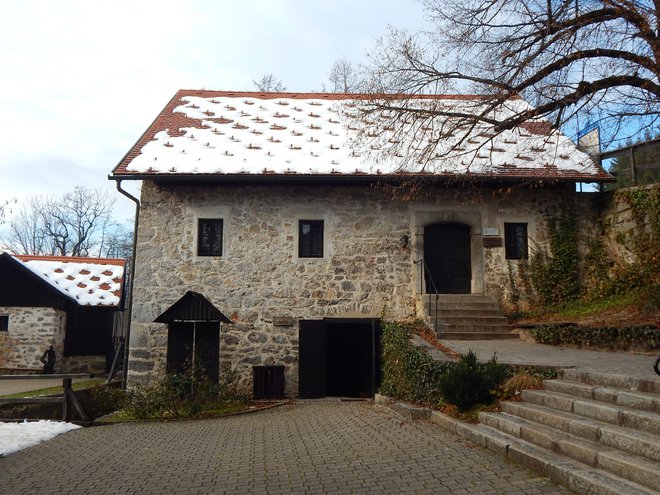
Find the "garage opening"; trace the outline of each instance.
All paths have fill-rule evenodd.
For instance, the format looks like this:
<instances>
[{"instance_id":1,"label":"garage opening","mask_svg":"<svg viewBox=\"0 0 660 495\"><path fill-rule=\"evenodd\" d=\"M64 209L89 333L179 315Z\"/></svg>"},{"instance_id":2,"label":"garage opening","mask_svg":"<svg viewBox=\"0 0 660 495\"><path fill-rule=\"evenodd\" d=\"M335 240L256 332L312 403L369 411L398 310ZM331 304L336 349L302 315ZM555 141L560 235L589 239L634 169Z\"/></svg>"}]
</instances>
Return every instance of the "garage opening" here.
<instances>
[{"instance_id":1,"label":"garage opening","mask_svg":"<svg viewBox=\"0 0 660 495\"><path fill-rule=\"evenodd\" d=\"M380 334L379 321L375 319L328 319L324 320L304 320L300 322L299 357L299 394L301 398L317 398L329 396L360 398L373 397L380 383Z\"/></svg>"}]
</instances>

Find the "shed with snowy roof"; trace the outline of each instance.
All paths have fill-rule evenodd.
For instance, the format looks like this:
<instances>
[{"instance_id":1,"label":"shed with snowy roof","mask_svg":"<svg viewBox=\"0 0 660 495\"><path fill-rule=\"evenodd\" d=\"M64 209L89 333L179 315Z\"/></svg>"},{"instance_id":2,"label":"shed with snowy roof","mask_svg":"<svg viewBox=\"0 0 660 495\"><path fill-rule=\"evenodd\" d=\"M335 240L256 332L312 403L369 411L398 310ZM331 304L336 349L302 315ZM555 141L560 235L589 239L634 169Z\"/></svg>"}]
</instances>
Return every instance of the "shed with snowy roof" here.
<instances>
[{"instance_id":1,"label":"shed with snowy roof","mask_svg":"<svg viewBox=\"0 0 660 495\"><path fill-rule=\"evenodd\" d=\"M0 337L5 352L0 367L19 370L35 370L44 367L40 362L41 354L52 344L57 355L56 372L82 372L99 373L107 370L111 362L113 350L112 336L114 323L123 305L125 261L118 259L11 255L3 252L0 256Z\"/></svg>"},{"instance_id":2,"label":"shed with snowy roof","mask_svg":"<svg viewBox=\"0 0 660 495\"><path fill-rule=\"evenodd\" d=\"M202 294L235 322L221 330L219 360L237 370L244 387L251 388L254 367L283 365L286 395L312 397L328 395L370 396L376 389L379 377L377 320L384 310L395 320L413 316L424 318L447 338L513 338L498 308L524 298L524 288L510 286L531 249L548 247L550 220L564 209L579 211L582 230L592 229L590 195L576 193L576 182L606 182L611 176L560 132L539 120L497 134L486 125L475 126L467 140L435 139L446 126L446 108L479 110L480 96L430 95L399 99L408 105L434 109L434 117L423 121L399 119L386 108L358 121L351 116L368 95L292 93L260 93L180 90L111 173L112 180L142 180L128 383L135 383L167 370L168 328L155 318L190 290ZM508 112L527 103L514 99L497 111ZM440 315L429 310L454 304L458 310ZM409 189L423 183L422 193Z\"/></svg>"}]
</instances>

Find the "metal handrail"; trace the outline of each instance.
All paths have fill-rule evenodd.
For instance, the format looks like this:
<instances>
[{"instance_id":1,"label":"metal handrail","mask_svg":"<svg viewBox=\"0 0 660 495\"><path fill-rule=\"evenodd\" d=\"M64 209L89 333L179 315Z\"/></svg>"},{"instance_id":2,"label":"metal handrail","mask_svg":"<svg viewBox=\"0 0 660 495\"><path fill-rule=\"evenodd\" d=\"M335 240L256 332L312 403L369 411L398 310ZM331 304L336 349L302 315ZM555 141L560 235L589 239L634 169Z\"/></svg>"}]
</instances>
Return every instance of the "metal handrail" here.
<instances>
[{"instance_id":1,"label":"metal handrail","mask_svg":"<svg viewBox=\"0 0 660 495\"><path fill-rule=\"evenodd\" d=\"M434 324L434 330L438 336L438 306L439 292L425 260L422 258L413 262L416 264L420 264L420 294L424 294L424 284L425 276L429 283L430 288L434 289L432 294L429 290L429 307L431 307L431 296L435 295Z\"/></svg>"}]
</instances>

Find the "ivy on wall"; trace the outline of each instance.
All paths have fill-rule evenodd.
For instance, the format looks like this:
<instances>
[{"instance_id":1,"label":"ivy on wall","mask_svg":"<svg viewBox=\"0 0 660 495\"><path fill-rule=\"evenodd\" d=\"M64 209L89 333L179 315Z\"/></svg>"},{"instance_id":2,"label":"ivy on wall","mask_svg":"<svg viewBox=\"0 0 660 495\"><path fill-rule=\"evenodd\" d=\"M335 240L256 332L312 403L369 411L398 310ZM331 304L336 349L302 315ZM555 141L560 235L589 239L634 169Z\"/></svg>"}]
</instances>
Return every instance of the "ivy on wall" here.
<instances>
[{"instance_id":1,"label":"ivy on wall","mask_svg":"<svg viewBox=\"0 0 660 495\"><path fill-rule=\"evenodd\" d=\"M534 308L551 306L579 299L587 300L627 293L634 288L646 290L649 304L654 307L660 306L660 291L660 186L617 190L613 204L625 203L629 206L634 226L632 230L616 235L610 231L599 237L587 239L587 251L584 256L584 275L581 280L578 269L579 252L578 245L578 234L575 215L569 211L549 220L549 251L541 248L534 251L528 261L523 260L519 263L516 277L509 265L509 298L511 304L515 309L525 293ZM611 247L614 242L627 248L633 255L634 261L627 261Z\"/></svg>"},{"instance_id":2,"label":"ivy on wall","mask_svg":"<svg viewBox=\"0 0 660 495\"><path fill-rule=\"evenodd\" d=\"M532 295L532 301L537 305L552 305L576 299L580 296L580 287L578 273L578 241L575 215L570 212L564 212L560 216L551 218L549 222L549 241L550 253L542 248L533 252L529 262L529 267L525 271L531 281Z\"/></svg>"},{"instance_id":3,"label":"ivy on wall","mask_svg":"<svg viewBox=\"0 0 660 495\"><path fill-rule=\"evenodd\" d=\"M643 187L616 191L613 204L625 203L629 206L634 226L632 230L614 235L611 231L608 236L614 239L618 245L627 248L633 255L633 261L625 261L622 256L615 256L617 250L608 251L602 238L592 239L589 244L589 250L585 258L587 279L588 297L593 298L626 293L633 289L649 289L649 293L657 290L660 283L660 188Z\"/></svg>"},{"instance_id":4,"label":"ivy on wall","mask_svg":"<svg viewBox=\"0 0 660 495\"><path fill-rule=\"evenodd\" d=\"M382 366L383 378L380 388L380 393L404 401L435 406L440 405L443 400L440 391L440 378L447 370L451 363L440 363L435 361L426 353L424 349L413 345L410 339L415 330L415 325L424 325L420 322L411 324L395 322L383 322L382 345L383 353Z\"/></svg>"}]
</instances>

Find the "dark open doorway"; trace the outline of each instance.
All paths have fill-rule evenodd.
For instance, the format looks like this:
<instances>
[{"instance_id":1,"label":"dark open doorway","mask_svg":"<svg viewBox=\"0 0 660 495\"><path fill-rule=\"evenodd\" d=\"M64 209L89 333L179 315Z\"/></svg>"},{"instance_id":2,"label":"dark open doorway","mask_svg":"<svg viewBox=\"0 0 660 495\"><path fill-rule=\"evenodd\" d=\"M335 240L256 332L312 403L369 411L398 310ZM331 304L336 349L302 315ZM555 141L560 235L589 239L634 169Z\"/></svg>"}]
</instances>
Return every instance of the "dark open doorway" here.
<instances>
[{"instance_id":1,"label":"dark open doorway","mask_svg":"<svg viewBox=\"0 0 660 495\"><path fill-rule=\"evenodd\" d=\"M431 277L439 293L451 293L466 294L471 292L471 270L470 239L470 227L466 225L453 223L442 223L426 226L424 230L424 259L431 275L426 277L426 287L427 293L434 293Z\"/></svg>"},{"instance_id":2,"label":"dark open doorway","mask_svg":"<svg viewBox=\"0 0 660 495\"><path fill-rule=\"evenodd\" d=\"M326 320L304 320L300 322L299 361L299 395L303 398L315 398L331 396L362 398L373 397L380 382L380 331L378 319L328 319Z\"/></svg>"}]
</instances>

